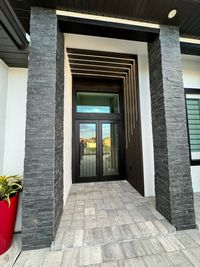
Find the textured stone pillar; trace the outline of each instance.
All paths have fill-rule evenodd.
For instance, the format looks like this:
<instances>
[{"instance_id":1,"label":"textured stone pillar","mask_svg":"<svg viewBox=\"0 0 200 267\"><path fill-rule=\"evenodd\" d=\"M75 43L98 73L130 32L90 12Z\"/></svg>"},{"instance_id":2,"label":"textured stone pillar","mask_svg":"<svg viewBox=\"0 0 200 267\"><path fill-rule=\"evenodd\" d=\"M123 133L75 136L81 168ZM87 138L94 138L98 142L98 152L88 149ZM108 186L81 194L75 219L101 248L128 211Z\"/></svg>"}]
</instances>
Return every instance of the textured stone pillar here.
<instances>
[{"instance_id":1,"label":"textured stone pillar","mask_svg":"<svg viewBox=\"0 0 200 267\"><path fill-rule=\"evenodd\" d=\"M186 122L186 111L184 95L180 46L179 39L179 31L177 27L161 26L160 35L153 43L149 43L148 48L149 57L150 77L152 116L153 135L154 147L155 175L155 183L156 205L158 211L162 214L175 226L177 230L195 228L195 219L193 193L191 178L189 157L188 136Z\"/></svg>"},{"instance_id":2,"label":"textured stone pillar","mask_svg":"<svg viewBox=\"0 0 200 267\"><path fill-rule=\"evenodd\" d=\"M56 232L63 208L63 117L64 83L64 36L58 30L57 19L55 10L51 10L33 7L31 11L31 20L30 24L31 38L31 46L29 60L29 66L27 96L26 138L24 170L24 183L22 217L22 250L41 248L50 246Z\"/></svg>"}]
</instances>

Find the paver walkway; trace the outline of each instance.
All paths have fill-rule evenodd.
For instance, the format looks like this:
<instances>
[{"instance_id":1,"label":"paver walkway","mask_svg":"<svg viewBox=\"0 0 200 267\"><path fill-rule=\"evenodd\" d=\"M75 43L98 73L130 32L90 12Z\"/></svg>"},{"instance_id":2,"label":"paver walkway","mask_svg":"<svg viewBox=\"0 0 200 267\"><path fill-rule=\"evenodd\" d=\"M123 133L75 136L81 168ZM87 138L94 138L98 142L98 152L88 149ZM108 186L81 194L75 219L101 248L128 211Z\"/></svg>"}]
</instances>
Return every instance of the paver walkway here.
<instances>
[{"instance_id":1,"label":"paver walkway","mask_svg":"<svg viewBox=\"0 0 200 267\"><path fill-rule=\"evenodd\" d=\"M194 197L195 209L196 223L199 230L200 230L200 193L198 192L199 193L194 193Z\"/></svg>"},{"instance_id":2,"label":"paver walkway","mask_svg":"<svg viewBox=\"0 0 200 267\"><path fill-rule=\"evenodd\" d=\"M200 232L193 230L176 232L174 228L155 210L154 202L153 198L143 198L125 181L117 181L113 182L94 183L84 184L76 184L72 186L64 211L60 224L57 235L51 249L45 249L32 251L22 252L14 265L17 267L32 266L73 267L77 266L100 267L129 267L136 266L140 267L185 266L200 266Z\"/></svg>"}]
</instances>

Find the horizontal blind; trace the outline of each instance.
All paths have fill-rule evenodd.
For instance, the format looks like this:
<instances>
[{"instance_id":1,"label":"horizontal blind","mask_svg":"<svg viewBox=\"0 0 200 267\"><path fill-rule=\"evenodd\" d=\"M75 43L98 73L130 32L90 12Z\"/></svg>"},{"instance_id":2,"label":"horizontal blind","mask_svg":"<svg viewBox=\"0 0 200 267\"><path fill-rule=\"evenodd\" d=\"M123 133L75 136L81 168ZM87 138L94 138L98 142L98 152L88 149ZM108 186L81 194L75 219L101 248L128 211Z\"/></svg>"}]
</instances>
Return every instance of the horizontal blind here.
<instances>
[{"instance_id":1,"label":"horizontal blind","mask_svg":"<svg viewBox=\"0 0 200 267\"><path fill-rule=\"evenodd\" d=\"M186 99L187 108L188 120L189 134L191 151L194 152L200 152L200 99Z\"/></svg>"}]
</instances>

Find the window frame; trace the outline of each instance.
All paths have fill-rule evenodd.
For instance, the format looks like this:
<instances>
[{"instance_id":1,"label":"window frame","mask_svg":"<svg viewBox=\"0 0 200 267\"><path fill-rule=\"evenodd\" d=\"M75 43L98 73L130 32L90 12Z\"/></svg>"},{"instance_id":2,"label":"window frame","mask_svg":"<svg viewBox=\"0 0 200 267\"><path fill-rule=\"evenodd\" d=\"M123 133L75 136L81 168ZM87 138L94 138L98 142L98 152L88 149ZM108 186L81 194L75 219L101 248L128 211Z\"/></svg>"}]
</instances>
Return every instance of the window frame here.
<instances>
[{"instance_id":1,"label":"window frame","mask_svg":"<svg viewBox=\"0 0 200 267\"><path fill-rule=\"evenodd\" d=\"M186 88L184 89L185 95L185 101L186 117L187 120L186 125L187 123L188 139L189 150L190 156L190 165L192 166L196 166L200 165L200 159L192 159L191 149L190 142L189 125L188 114L187 110L187 106L186 99L187 99L186 95L199 95L200 97L200 88L192 89L194 88Z\"/></svg>"}]
</instances>

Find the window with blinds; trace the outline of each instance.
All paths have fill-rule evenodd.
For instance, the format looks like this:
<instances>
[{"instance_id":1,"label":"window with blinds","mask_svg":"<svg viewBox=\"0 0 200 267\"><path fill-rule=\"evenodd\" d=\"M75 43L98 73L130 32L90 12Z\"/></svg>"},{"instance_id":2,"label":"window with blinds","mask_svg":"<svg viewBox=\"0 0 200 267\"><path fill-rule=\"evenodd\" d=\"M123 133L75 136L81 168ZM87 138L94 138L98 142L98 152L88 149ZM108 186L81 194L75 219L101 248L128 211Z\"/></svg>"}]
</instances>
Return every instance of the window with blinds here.
<instances>
[{"instance_id":1,"label":"window with blinds","mask_svg":"<svg viewBox=\"0 0 200 267\"><path fill-rule=\"evenodd\" d=\"M189 137L190 141L191 157L194 160L199 160L200 158L200 95L195 95L189 94L191 95L186 95L186 101L187 109L188 121Z\"/></svg>"}]
</instances>

